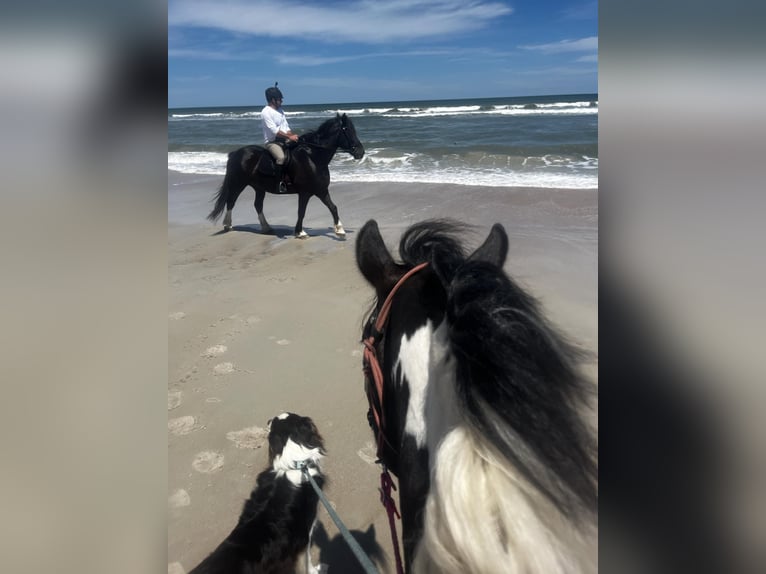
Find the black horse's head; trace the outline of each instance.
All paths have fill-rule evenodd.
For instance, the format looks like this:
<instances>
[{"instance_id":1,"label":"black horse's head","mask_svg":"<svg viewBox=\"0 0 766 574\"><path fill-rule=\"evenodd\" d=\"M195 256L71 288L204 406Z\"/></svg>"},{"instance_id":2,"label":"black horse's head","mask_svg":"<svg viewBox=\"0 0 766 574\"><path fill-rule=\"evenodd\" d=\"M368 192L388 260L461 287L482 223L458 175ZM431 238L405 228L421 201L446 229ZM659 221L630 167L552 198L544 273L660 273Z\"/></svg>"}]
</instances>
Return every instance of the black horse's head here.
<instances>
[{"instance_id":1,"label":"black horse's head","mask_svg":"<svg viewBox=\"0 0 766 574\"><path fill-rule=\"evenodd\" d=\"M351 154L357 161L363 157L365 152L364 147L358 138L353 124L350 118L345 114L335 114L340 126L340 131L338 139L338 147L343 150Z\"/></svg>"}]
</instances>

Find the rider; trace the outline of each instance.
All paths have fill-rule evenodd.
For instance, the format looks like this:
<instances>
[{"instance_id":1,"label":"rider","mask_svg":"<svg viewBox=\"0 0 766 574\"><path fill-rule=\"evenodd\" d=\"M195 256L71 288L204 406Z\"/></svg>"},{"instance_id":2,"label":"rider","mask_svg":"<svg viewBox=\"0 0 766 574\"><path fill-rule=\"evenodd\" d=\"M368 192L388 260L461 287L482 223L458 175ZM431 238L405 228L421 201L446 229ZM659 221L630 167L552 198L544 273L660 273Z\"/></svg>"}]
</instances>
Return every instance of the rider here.
<instances>
[{"instance_id":1,"label":"rider","mask_svg":"<svg viewBox=\"0 0 766 574\"><path fill-rule=\"evenodd\" d=\"M261 112L263 135L266 149L271 153L275 160L276 167L277 193L286 193L286 188L282 178L282 170L285 159L285 154L281 145L276 142L280 139L298 142L298 136L291 131L284 112L281 106L283 100L283 96L276 83L274 87L270 87L265 90L266 105Z\"/></svg>"}]
</instances>

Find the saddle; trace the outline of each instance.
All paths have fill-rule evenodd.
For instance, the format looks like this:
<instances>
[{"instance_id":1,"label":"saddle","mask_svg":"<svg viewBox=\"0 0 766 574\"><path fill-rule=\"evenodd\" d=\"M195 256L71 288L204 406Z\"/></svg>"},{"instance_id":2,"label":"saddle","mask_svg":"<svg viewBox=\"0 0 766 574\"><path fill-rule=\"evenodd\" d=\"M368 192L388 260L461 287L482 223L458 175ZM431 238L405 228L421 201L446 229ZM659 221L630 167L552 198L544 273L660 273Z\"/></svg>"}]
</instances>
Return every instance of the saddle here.
<instances>
[{"instance_id":1,"label":"saddle","mask_svg":"<svg viewBox=\"0 0 766 574\"><path fill-rule=\"evenodd\" d=\"M273 155L264 147L260 146L263 151L256 166L255 171L261 174L261 175L274 177L276 174L276 166ZM285 155L285 160L282 166L283 179L287 172L287 169L290 163L292 154L291 151L291 146L286 145L286 142L282 141L277 141L284 151Z\"/></svg>"}]
</instances>

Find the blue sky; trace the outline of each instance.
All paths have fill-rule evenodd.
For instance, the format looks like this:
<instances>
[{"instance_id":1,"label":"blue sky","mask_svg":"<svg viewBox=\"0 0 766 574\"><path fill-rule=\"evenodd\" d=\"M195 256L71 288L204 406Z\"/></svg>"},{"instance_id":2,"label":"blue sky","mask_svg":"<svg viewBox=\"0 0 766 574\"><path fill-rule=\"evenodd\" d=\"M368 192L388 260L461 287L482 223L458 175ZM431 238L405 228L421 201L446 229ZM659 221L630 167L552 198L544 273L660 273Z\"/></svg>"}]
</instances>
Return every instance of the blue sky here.
<instances>
[{"instance_id":1,"label":"blue sky","mask_svg":"<svg viewBox=\"0 0 766 574\"><path fill-rule=\"evenodd\" d=\"M298 104L516 96L598 92L598 26L596 1L536 0L505 1L459 0L324 0L168 0L168 107L264 105L264 89L277 81L285 96L285 105Z\"/></svg>"}]
</instances>

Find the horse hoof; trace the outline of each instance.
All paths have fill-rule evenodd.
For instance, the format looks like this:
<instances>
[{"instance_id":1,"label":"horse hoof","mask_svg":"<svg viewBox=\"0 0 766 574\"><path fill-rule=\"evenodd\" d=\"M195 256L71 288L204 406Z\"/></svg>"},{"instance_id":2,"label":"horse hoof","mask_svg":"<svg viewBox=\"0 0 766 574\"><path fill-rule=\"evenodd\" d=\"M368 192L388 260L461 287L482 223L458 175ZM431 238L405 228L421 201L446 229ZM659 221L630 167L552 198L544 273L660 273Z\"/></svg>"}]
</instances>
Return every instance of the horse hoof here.
<instances>
[{"instance_id":1,"label":"horse hoof","mask_svg":"<svg viewBox=\"0 0 766 574\"><path fill-rule=\"evenodd\" d=\"M346 233L342 225L338 225L334 227L335 234L339 237L345 238L346 234Z\"/></svg>"},{"instance_id":2,"label":"horse hoof","mask_svg":"<svg viewBox=\"0 0 766 574\"><path fill-rule=\"evenodd\" d=\"M306 232L302 230L302 231L294 236L298 239L307 239L309 236Z\"/></svg>"},{"instance_id":3,"label":"horse hoof","mask_svg":"<svg viewBox=\"0 0 766 574\"><path fill-rule=\"evenodd\" d=\"M225 231L223 232L227 232L231 230L231 226L224 225L223 230Z\"/></svg>"},{"instance_id":4,"label":"horse hoof","mask_svg":"<svg viewBox=\"0 0 766 574\"><path fill-rule=\"evenodd\" d=\"M264 234L273 234L274 232L273 228L272 228L269 226L261 226L261 232Z\"/></svg>"}]
</instances>

